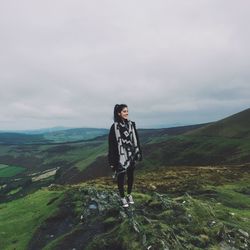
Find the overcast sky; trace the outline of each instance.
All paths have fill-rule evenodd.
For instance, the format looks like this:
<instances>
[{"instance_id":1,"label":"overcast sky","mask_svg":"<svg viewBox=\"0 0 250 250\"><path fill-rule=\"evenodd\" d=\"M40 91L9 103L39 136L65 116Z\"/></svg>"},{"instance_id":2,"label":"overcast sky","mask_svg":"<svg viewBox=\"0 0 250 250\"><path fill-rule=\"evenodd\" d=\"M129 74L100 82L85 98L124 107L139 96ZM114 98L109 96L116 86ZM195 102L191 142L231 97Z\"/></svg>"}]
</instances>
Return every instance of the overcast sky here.
<instances>
[{"instance_id":1,"label":"overcast sky","mask_svg":"<svg viewBox=\"0 0 250 250\"><path fill-rule=\"evenodd\" d=\"M155 127L166 127L215 121L250 107L250 29L249 0L130 0L124 1L112 0L0 0L0 130L13 129L31 129L57 126L76 127L100 127L109 128L112 122L113 108L116 103L125 103L129 105L130 119L136 121L138 127L144 128Z\"/></svg>"}]
</instances>

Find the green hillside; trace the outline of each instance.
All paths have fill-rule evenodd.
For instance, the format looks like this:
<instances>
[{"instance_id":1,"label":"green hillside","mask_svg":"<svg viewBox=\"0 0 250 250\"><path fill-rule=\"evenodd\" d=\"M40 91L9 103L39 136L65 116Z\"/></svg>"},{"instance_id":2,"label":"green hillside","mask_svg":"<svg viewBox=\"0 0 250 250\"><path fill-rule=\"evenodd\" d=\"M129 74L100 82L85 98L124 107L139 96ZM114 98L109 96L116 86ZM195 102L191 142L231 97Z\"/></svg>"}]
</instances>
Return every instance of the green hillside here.
<instances>
[{"instance_id":1,"label":"green hillside","mask_svg":"<svg viewBox=\"0 0 250 250\"><path fill-rule=\"evenodd\" d=\"M242 164L250 162L250 142L248 135L250 126L249 115L249 109L214 123L171 128L153 129L139 129L138 132L142 146L144 161L138 164L138 169L149 168L153 166L174 166L187 165L191 166L221 164ZM55 167L57 170L55 177L58 183L77 183L84 180L106 175L110 174L107 160L108 142L107 133L94 139L87 140L57 143L25 144L14 144L0 145L0 164L19 166L25 168L24 175L31 174L38 176L44 174L43 171L54 171ZM79 130L70 130L69 134L73 135L73 132L80 133ZM59 131L61 137L66 131ZM235 131L230 133L227 131ZM62 141L66 140L65 137ZM244 132L246 136L243 136Z\"/></svg>"},{"instance_id":2,"label":"green hillside","mask_svg":"<svg viewBox=\"0 0 250 250\"><path fill-rule=\"evenodd\" d=\"M40 190L21 199L6 203L0 203L0 247L2 250L23 249L27 249L28 242L32 239L32 235L36 229L40 227L46 219L54 214L58 209L58 203L60 202L62 191L53 191L49 192L45 190Z\"/></svg>"},{"instance_id":3,"label":"green hillside","mask_svg":"<svg viewBox=\"0 0 250 250\"><path fill-rule=\"evenodd\" d=\"M81 141L65 143L33 144L10 144L0 145L0 199L3 201L8 200L12 200L33 192L41 187L46 186L52 183L74 183L84 180L88 176L84 174L86 168L89 173L89 177L92 178L99 176L107 175L109 170L107 160L107 135L93 140ZM92 167L99 159L103 159L100 161L102 172L96 166Z\"/></svg>"},{"instance_id":4,"label":"green hillside","mask_svg":"<svg viewBox=\"0 0 250 250\"><path fill-rule=\"evenodd\" d=\"M177 135L170 136L166 133L159 137L155 137L150 141L143 145L144 159L144 166L149 167L153 165L161 166L162 165L197 165L220 164L238 164L250 162L250 142L249 138L250 132L250 108L234 115L221 120Z\"/></svg>"},{"instance_id":5,"label":"green hillside","mask_svg":"<svg viewBox=\"0 0 250 250\"><path fill-rule=\"evenodd\" d=\"M2 144L6 145L5 144L26 144L43 143L48 143L50 142L46 139L45 139L43 135L32 135L17 133L13 133L7 132L9 133L0 133L0 145Z\"/></svg>"},{"instance_id":6,"label":"green hillside","mask_svg":"<svg viewBox=\"0 0 250 250\"><path fill-rule=\"evenodd\" d=\"M187 132L187 134L195 135L208 136L218 137L218 136L222 137L235 138L241 138L243 139L250 138L250 108L243 111L216 122L213 123L206 126L190 132Z\"/></svg>"},{"instance_id":7,"label":"green hillside","mask_svg":"<svg viewBox=\"0 0 250 250\"><path fill-rule=\"evenodd\" d=\"M189 166L222 164L242 164L250 162L250 141L248 135L250 126L249 115L249 109L214 123L172 128L152 129L139 129L138 131L142 147L144 160L136 166L139 170L145 168L151 168L154 166L172 166L189 165ZM12 178L31 176L35 179L46 176L45 171L50 177L49 181L53 182L53 176L50 174L55 172L54 177L57 183L77 183L84 180L106 175L110 174L107 160L108 142L107 133L94 139L59 143L37 143L33 144L28 142L19 144L4 144L0 145L0 164L22 167L25 171L21 172ZM226 131L231 131L233 127L237 132L221 136ZM14 183L11 178L6 178L0 182ZM76 133L81 133L74 129L69 131L69 134ZM4 192L5 189L1 189L0 194ZM62 134L66 131L58 131ZM6 192L9 190L6 186ZM246 136L242 135L246 132Z\"/></svg>"},{"instance_id":8,"label":"green hillside","mask_svg":"<svg viewBox=\"0 0 250 250\"><path fill-rule=\"evenodd\" d=\"M94 138L105 135L108 133L108 129L86 128L77 128L73 129L68 129L56 131L52 131L48 132L47 130L43 133L39 133L35 131L31 134L32 132L28 133L14 132L15 133L9 132L0 132L0 144L8 145L29 144L43 144L64 143L78 141L94 139Z\"/></svg>"},{"instance_id":9,"label":"green hillside","mask_svg":"<svg viewBox=\"0 0 250 250\"><path fill-rule=\"evenodd\" d=\"M71 249L105 250L114 249L133 250L156 249L182 249L195 250L236 249L247 250L250 243L249 235L250 221L250 200L249 196L250 178L249 166L239 166L229 167L198 167L162 168L138 173L134 193L135 204L124 210L120 205L117 193L117 188L110 178L102 178L72 186L66 186L54 185L40 190L20 199L0 204L0 241L2 250L19 249L25 249L29 250L36 249L52 250Z\"/></svg>"},{"instance_id":10,"label":"green hillside","mask_svg":"<svg viewBox=\"0 0 250 250\"><path fill-rule=\"evenodd\" d=\"M108 131L107 129L87 128L76 128L74 129L70 129L57 131L49 132L43 134L45 139L55 142L66 142L83 140L87 140L96 138L96 137L104 135L108 133Z\"/></svg>"},{"instance_id":11,"label":"green hillside","mask_svg":"<svg viewBox=\"0 0 250 250\"><path fill-rule=\"evenodd\" d=\"M70 250L74 249L101 250L117 249L121 250L168 249L208 250L231 249L249 250L250 240L250 198L250 170L249 109L214 123L172 128L152 129L138 129L143 153L143 161L137 164L136 169L134 197L136 203L128 209L123 209L120 205L116 185L111 178L112 172L107 163L108 139L107 132L89 140L77 140L80 131L70 132L71 137L67 137L66 132L61 132L49 141L43 137L25 137L17 135L5 136L6 141L0 145L0 249L6 250L19 249Z\"/></svg>"},{"instance_id":12,"label":"green hillside","mask_svg":"<svg viewBox=\"0 0 250 250\"><path fill-rule=\"evenodd\" d=\"M22 172L25 171L25 168L20 167L16 166L11 166L3 164L0 164L0 178L3 177L11 177L17 175L17 174Z\"/></svg>"}]
</instances>

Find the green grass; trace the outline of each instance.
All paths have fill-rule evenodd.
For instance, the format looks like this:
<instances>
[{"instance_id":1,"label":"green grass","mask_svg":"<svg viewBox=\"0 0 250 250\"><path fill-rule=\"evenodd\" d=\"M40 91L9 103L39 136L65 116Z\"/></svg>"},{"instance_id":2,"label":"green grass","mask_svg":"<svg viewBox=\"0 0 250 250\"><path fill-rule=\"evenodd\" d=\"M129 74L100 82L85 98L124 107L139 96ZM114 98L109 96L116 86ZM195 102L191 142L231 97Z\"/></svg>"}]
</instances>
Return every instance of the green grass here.
<instances>
[{"instance_id":1,"label":"green grass","mask_svg":"<svg viewBox=\"0 0 250 250\"><path fill-rule=\"evenodd\" d=\"M105 143L97 147L93 148L91 147L86 150L83 153L82 151L82 156L85 156L83 160L79 161L76 165L76 166L79 170L83 170L84 169L90 164L95 161L96 158L100 156L106 155L107 153L107 144Z\"/></svg>"},{"instance_id":2,"label":"green grass","mask_svg":"<svg viewBox=\"0 0 250 250\"><path fill-rule=\"evenodd\" d=\"M12 166L3 164L0 164L0 177L11 177L16 175L26 170L24 169L26 168L16 166Z\"/></svg>"},{"instance_id":3,"label":"green grass","mask_svg":"<svg viewBox=\"0 0 250 250\"><path fill-rule=\"evenodd\" d=\"M240 193L241 188L244 187L250 186L250 180L247 181L242 181L216 187L215 190L218 192L216 200L220 203L216 203L215 209L220 212L221 216L226 218L226 222L235 226L240 227L249 232L250 224L250 196L246 194Z\"/></svg>"},{"instance_id":4,"label":"green grass","mask_svg":"<svg viewBox=\"0 0 250 250\"><path fill-rule=\"evenodd\" d=\"M111 230L96 236L90 243L87 248L88 250L97 249L108 249L114 247L121 249L137 249L135 250L146 249L151 246L155 249L164 249L164 245L169 247L169 249L221 249L220 245L221 239L218 238L219 233L223 232L227 233L232 231L236 234L241 230L249 233L250 223L250 217L248 205L250 198L241 193L242 187L249 187L249 181L244 181L235 182L229 185L211 186L214 190L218 192L216 199L208 199L198 195L192 196L185 194L171 199L167 194L151 192L134 192L133 195L136 202L133 219L124 218L121 222L116 221L115 217L106 217L103 223L113 225ZM240 236L236 236L236 240L238 248ZM139 229L140 233L136 233L134 225ZM237 208L234 208L234 204L237 204ZM146 240L143 240L144 235ZM150 182L149 178L146 179Z\"/></svg>"},{"instance_id":5,"label":"green grass","mask_svg":"<svg viewBox=\"0 0 250 250\"><path fill-rule=\"evenodd\" d=\"M67 236L67 234L65 235L60 236L54 240L48 243L43 249L44 250L52 250L56 248L57 244L59 244L61 240L62 241L65 237L66 236Z\"/></svg>"},{"instance_id":6,"label":"green grass","mask_svg":"<svg viewBox=\"0 0 250 250\"><path fill-rule=\"evenodd\" d=\"M18 187L18 188L12 190L6 195L12 195L17 193L22 190L22 187Z\"/></svg>"},{"instance_id":7,"label":"green grass","mask_svg":"<svg viewBox=\"0 0 250 250\"><path fill-rule=\"evenodd\" d=\"M0 241L2 250L25 249L35 230L40 226L42 222L57 210L57 205L60 199L57 200L48 206L47 204L50 200L54 198L62 195L62 191L49 191L46 189L42 189L32 194L20 199L6 203L0 204Z\"/></svg>"},{"instance_id":8,"label":"green grass","mask_svg":"<svg viewBox=\"0 0 250 250\"><path fill-rule=\"evenodd\" d=\"M133 206L133 217L122 216L123 209L120 210L115 193L117 189L116 185L110 183L110 179L101 178L73 186L67 186L65 201L71 206L75 219L79 220L80 214L85 214L85 222L75 224L71 231L67 231L49 242L43 249L56 249L66 243L75 242L78 230L85 236L89 237L89 244L83 249L126 249L135 250L146 249L152 245L152 249L162 249L167 246L171 249L197 249L219 249L222 239L218 237L221 232L227 237L233 233L237 250L240 243L240 230L249 233L250 223L250 199L249 195L250 187L249 173L247 172L238 179L238 173L243 169L236 168L232 169L222 167L214 169L210 167L204 168L178 167L180 168L159 168L155 172L149 171L142 172L137 175L133 195L135 202ZM29 196L0 206L0 242L4 242L4 249L25 249L35 230L42 225L39 230L46 236L44 220L53 214L56 209L56 202L51 205L45 205L54 197L59 196L61 192L57 193L43 189ZM90 197L98 202L102 210L101 214L90 216L86 213ZM85 233L92 228L102 224L105 228L99 232ZM192 182L200 179L200 186L197 186L199 192L193 193ZM170 193L173 188L179 188L178 192ZM232 171L237 177L233 180ZM82 234L76 239L81 241ZM152 184L157 189L151 189ZM18 216L20 212L22 217Z\"/></svg>"},{"instance_id":9,"label":"green grass","mask_svg":"<svg viewBox=\"0 0 250 250\"><path fill-rule=\"evenodd\" d=\"M107 134L108 131L105 129L101 129L85 128L80 128L78 129L72 129L60 131L51 132L47 133L44 134L44 138L51 141L58 142L66 142L82 140L86 140L93 139L93 138Z\"/></svg>"},{"instance_id":10,"label":"green grass","mask_svg":"<svg viewBox=\"0 0 250 250\"><path fill-rule=\"evenodd\" d=\"M147 152L144 155L144 162L146 166L150 161L154 166L167 165L193 165L224 164L236 164L240 163L249 162L250 158L249 147L250 149L250 143L249 139L228 138L222 137L194 136L195 135L180 135L176 136L168 136L170 137L163 136L164 139L156 138L152 141L144 146L144 152Z\"/></svg>"},{"instance_id":11,"label":"green grass","mask_svg":"<svg viewBox=\"0 0 250 250\"><path fill-rule=\"evenodd\" d=\"M43 153L44 160L43 163L46 164L51 164L55 165L57 163L55 162L60 162L64 161L76 165L80 170L84 169L87 165L93 162L98 156L103 155L107 153L107 142L101 142L103 141L99 142L84 142L73 144L68 144L73 147L71 148L65 152L62 153L58 152L55 153L50 155L46 155L46 148L43 149L45 150Z\"/></svg>"}]
</instances>

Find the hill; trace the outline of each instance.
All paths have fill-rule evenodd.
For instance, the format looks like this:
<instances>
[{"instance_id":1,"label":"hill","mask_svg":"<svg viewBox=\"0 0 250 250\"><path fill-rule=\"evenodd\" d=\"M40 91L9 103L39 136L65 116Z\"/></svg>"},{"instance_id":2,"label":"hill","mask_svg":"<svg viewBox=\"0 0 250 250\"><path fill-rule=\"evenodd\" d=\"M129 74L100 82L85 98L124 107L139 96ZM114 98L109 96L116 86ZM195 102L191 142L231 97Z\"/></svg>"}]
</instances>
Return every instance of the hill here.
<instances>
[{"instance_id":1,"label":"hill","mask_svg":"<svg viewBox=\"0 0 250 250\"><path fill-rule=\"evenodd\" d=\"M250 128L249 119L245 119L249 113L249 109L219 121L207 124L202 124L170 128L154 129L138 129L139 136L142 146L144 161L137 165L138 170L155 166L176 166L185 165L194 166L198 165L229 164L240 164L250 162L250 142L248 138L244 138L244 132L248 134L248 128ZM107 159L108 143L107 130L93 129L72 129L68 130L53 132L50 136L50 141L45 139L39 135L27 135L26 140L20 140L20 144L12 144L0 146L0 164L10 165L9 171L15 166L17 166L27 170L12 178L24 175L43 175L44 171L53 171L57 169L55 177L57 183L78 183L82 181L110 174ZM87 140L66 142L70 138L76 140L80 134L90 136L101 134L101 136ZM222 131L229 131L236 126L237 124L238 137L233 136L229 137L221 136ZM16 135L12 137L6 137L10 142ZM34 145L34 138L38 139ZM240 134L243 138L238 138Z\"/></svg>"},{"instance_id":2,"label":"hill","mask_svg":"<svg viewBox=\"0 0 250 250\"><path fill-rule=\"evenodd\" d=\"M174 166L180 166L184 165L188 166L213 165L244 164L250 162L250 142L247 135L245 139L244 133L249 134L250 123L249 119L245 119L250 110L247 110L213 123L195 125L171 128L153 129L139 129L138 132L142 146L143 156L143 162L137 164L137 169L142 170L146 168L151 169L155 166L163 167ZM107 171L108 165L105 153L105 147L103 153L97 157L82 171L75 169L77 171L68 170L61 175L63 182L76 183L85 180L109 174ZM231 137L222 136L222 131L229 131L237 126L237 138L235 133L231 133ZM207 131L213 131L213 137L211 132L208 137ZM222 129L219 131L211 128L218 128ZM108 140L104 136L103 141Z\"/></svg>"},{"instance_id":3,"label":"hill","mask_svg":"<svg viewBox=\"0 0 250 250\"><path fill-rule=\"evenodd\" d=\"M140 141L144 144L150 142L151 142L157 138L164 138L170 136L174 136L179 135L192 131L196 129L201 128L209 124L210 123L206 123L204 124L200 124L183 126L166 128L156 129L138 129L138 132L140 136Z\"/></svg>"},{"instance_id":4,"label":"hill","mask_svg":"<svg viewBox=\"0 0 250 250\"><path fill-rule=\"evenodd\" d=\"M86 128L62 129L53 129L49 130L49 129L44 130L24 132L23 133L19 132L20 133L14 132L0 132L0 144L38 144L61 143L66 143L76 141L87 140L95 138L104 135L108 133L107 129L90 128Z\"/></svg>"},{"instance_id":5,"label":"hill","mask_svg":"<svg viewBox=\"0 0 250 250\"><path fill-rule=\"evenodd\" d=\"M247 110L213 123L171 128L138 130L144 158L136 167L136 179L134 193L135 205L125 209L120 206L116 185L111 178L112 173L107 162L108 137L107 132L90 140L64 141L64 133L55 138L62 138L61 142L49 141L39 135L4 135L10 142L0 144L0 235L1 249L83 249L119 249L123 250L152 249L249 249L250 207L250 178L250 141L248 137L249 121L246 117L249 111Z\"/></svg>"},{"instance_id":6,"label":"hill","mask_svg":"<svg viewBox=\"0 0 250 250\"><path fill-rule=\"evenodd\" d=\"M246 138L250 138L250 108L243 111L216 122L209 124L208 125L187 133L187 134L194 135L199 136L197 135L204 136L217 137L238 138L242 139L241 138L245 139Z\"/></svg>"},{"instance_id":7,"label":"hill","mask_svg":"<svg viewBox=\"0 0 250 250\"><path fill-rule=\"evenodd\" d=\"M39 134L43 134L49 132L53 132L62 130L66 130L70 128L65 127L61 127L57 126L59 127L43 128L39 129L25 130L1 130L0 133L11 133L28 134L33 134L31 135Z\"/></svg>"},{"instance_id":8,"label":"hill","mask_svg":"<svg viewBox=\"0 0 250 250\"><path fill-rule=\"evenodd\" d=\"M102 178L72 186L51 185L16 200L0 204L0 235L1 249L28 249L66 250L79 249L100 250L119 249L123 250L166 249L195 249L199 250L206 249L238 249L247 250L250 243L249 234L250 222L249 173L249 166L233 166L213 168L203 167L154 169L154 171L145 171L138 173L134 194L135 204L126 209L120 206L116 185L108 178Z\"/></svg>"},{"instance_id":9,"label":"hill","mask_svg":"<svg viewBox=\"0 0 250 250\"><path fill-rule=\"evenodd\" d=\"M24 144L43 143L49 143L49 140L45 139L43 135L24 134L20 133L5 132L1 132L3 133L0 133L0 144Z\"/></svg>"},{"instance_id":10,"label":"hill","mask_svg":"<svg viewBox=\"0 0 250 250\"><path fill-rule=\"evenodd\" d=\"M250 109L248 109L226 118L177 135L172 136L166 135L152 139L151 141L143 145L144 156L144 166L150 167L152 165L162 166L175 165L192 165L231 164L238 164L250 162L250 151L249 153L250 143L249 137L250 133Z\"/></svg>"},{"instance_id":11,"label":"hill","mask_svg":"<svg viewBox=\"0 0 250 250\"><path fill-rule=\"evenodd\" d=\"M67 142L83 140L87 140L96 138L96 137L104 135L108 133L108 130L106 129L90 128L75 128L73 129L61 130L59 131L47 132L43 134L45 139L55 142Z\"/></svg>"},{"instance_id":12,"label":"hill","mask_svg":"<svg viewBox=\"0 0 250 250\"><path fill-rule=\"evenodd\" d=\"M250 126L248 117L249 109L219 121L207 124L202 124L170 128L154 129L138 129L143 152L143 162L137 164L137 169L142 170L146 168L150 169L156 166L161 166L165 167L186 165L190 166L207 165L244 164L250 162L250 139L244 137L244 131L248 136ZM27 140L26 144L9 144L0 145L0 163L9 166L10 176L16 166L26 170L12 177L12 179L23 176L32 175L37 177L48 172L54 173L56 168L55 178L57 183L78 183L82 181L102 176L110 175L107 159L108 143L107 130L86 130L86 134L89 131L92 136L100 134L100 136L87 140L74 141L66 142L67 134L76 139L83 130L81 129L71 129L69 130L56 132L54 140L61 138L61 142L50 141L46 143L42 142L33 144ZM229 131L236 126L237 124L237 137L233 136L221 136L222 131ZM5 177L4 181L11 182L11 178L7 179ZM5 175L6 177L8 168L4 168ZM220 130L213 129L219 127ZM39 140L44 139L39 136ZM208 137L208 131L211 132ZM4 193L4 189L0 192Z\"/></svg>"}]
</instances>

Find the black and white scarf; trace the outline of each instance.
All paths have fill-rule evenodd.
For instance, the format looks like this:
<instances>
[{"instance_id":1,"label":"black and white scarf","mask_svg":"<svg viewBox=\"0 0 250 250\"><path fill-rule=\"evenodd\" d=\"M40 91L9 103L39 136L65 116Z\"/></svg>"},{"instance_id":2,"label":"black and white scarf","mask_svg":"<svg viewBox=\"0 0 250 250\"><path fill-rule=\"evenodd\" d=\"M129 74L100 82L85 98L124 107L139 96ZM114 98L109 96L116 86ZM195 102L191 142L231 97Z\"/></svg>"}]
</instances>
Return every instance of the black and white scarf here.
<instances>
[{"instance_id":1,"label":"black and white scarf","mask_svg":"<svg viewBox=\"0 0 250 250\"><path fill-rule=\"evenodd\" d=\"M116 138L118 145L119 157L119 161L122 172L126 170L128 167L135 163L135 162L139 157L140 151L137 140L135 129L132 123L132 121L128 120L129 121L121 122L115 122L114 125Z\"/></svg>"}]
</instances>

